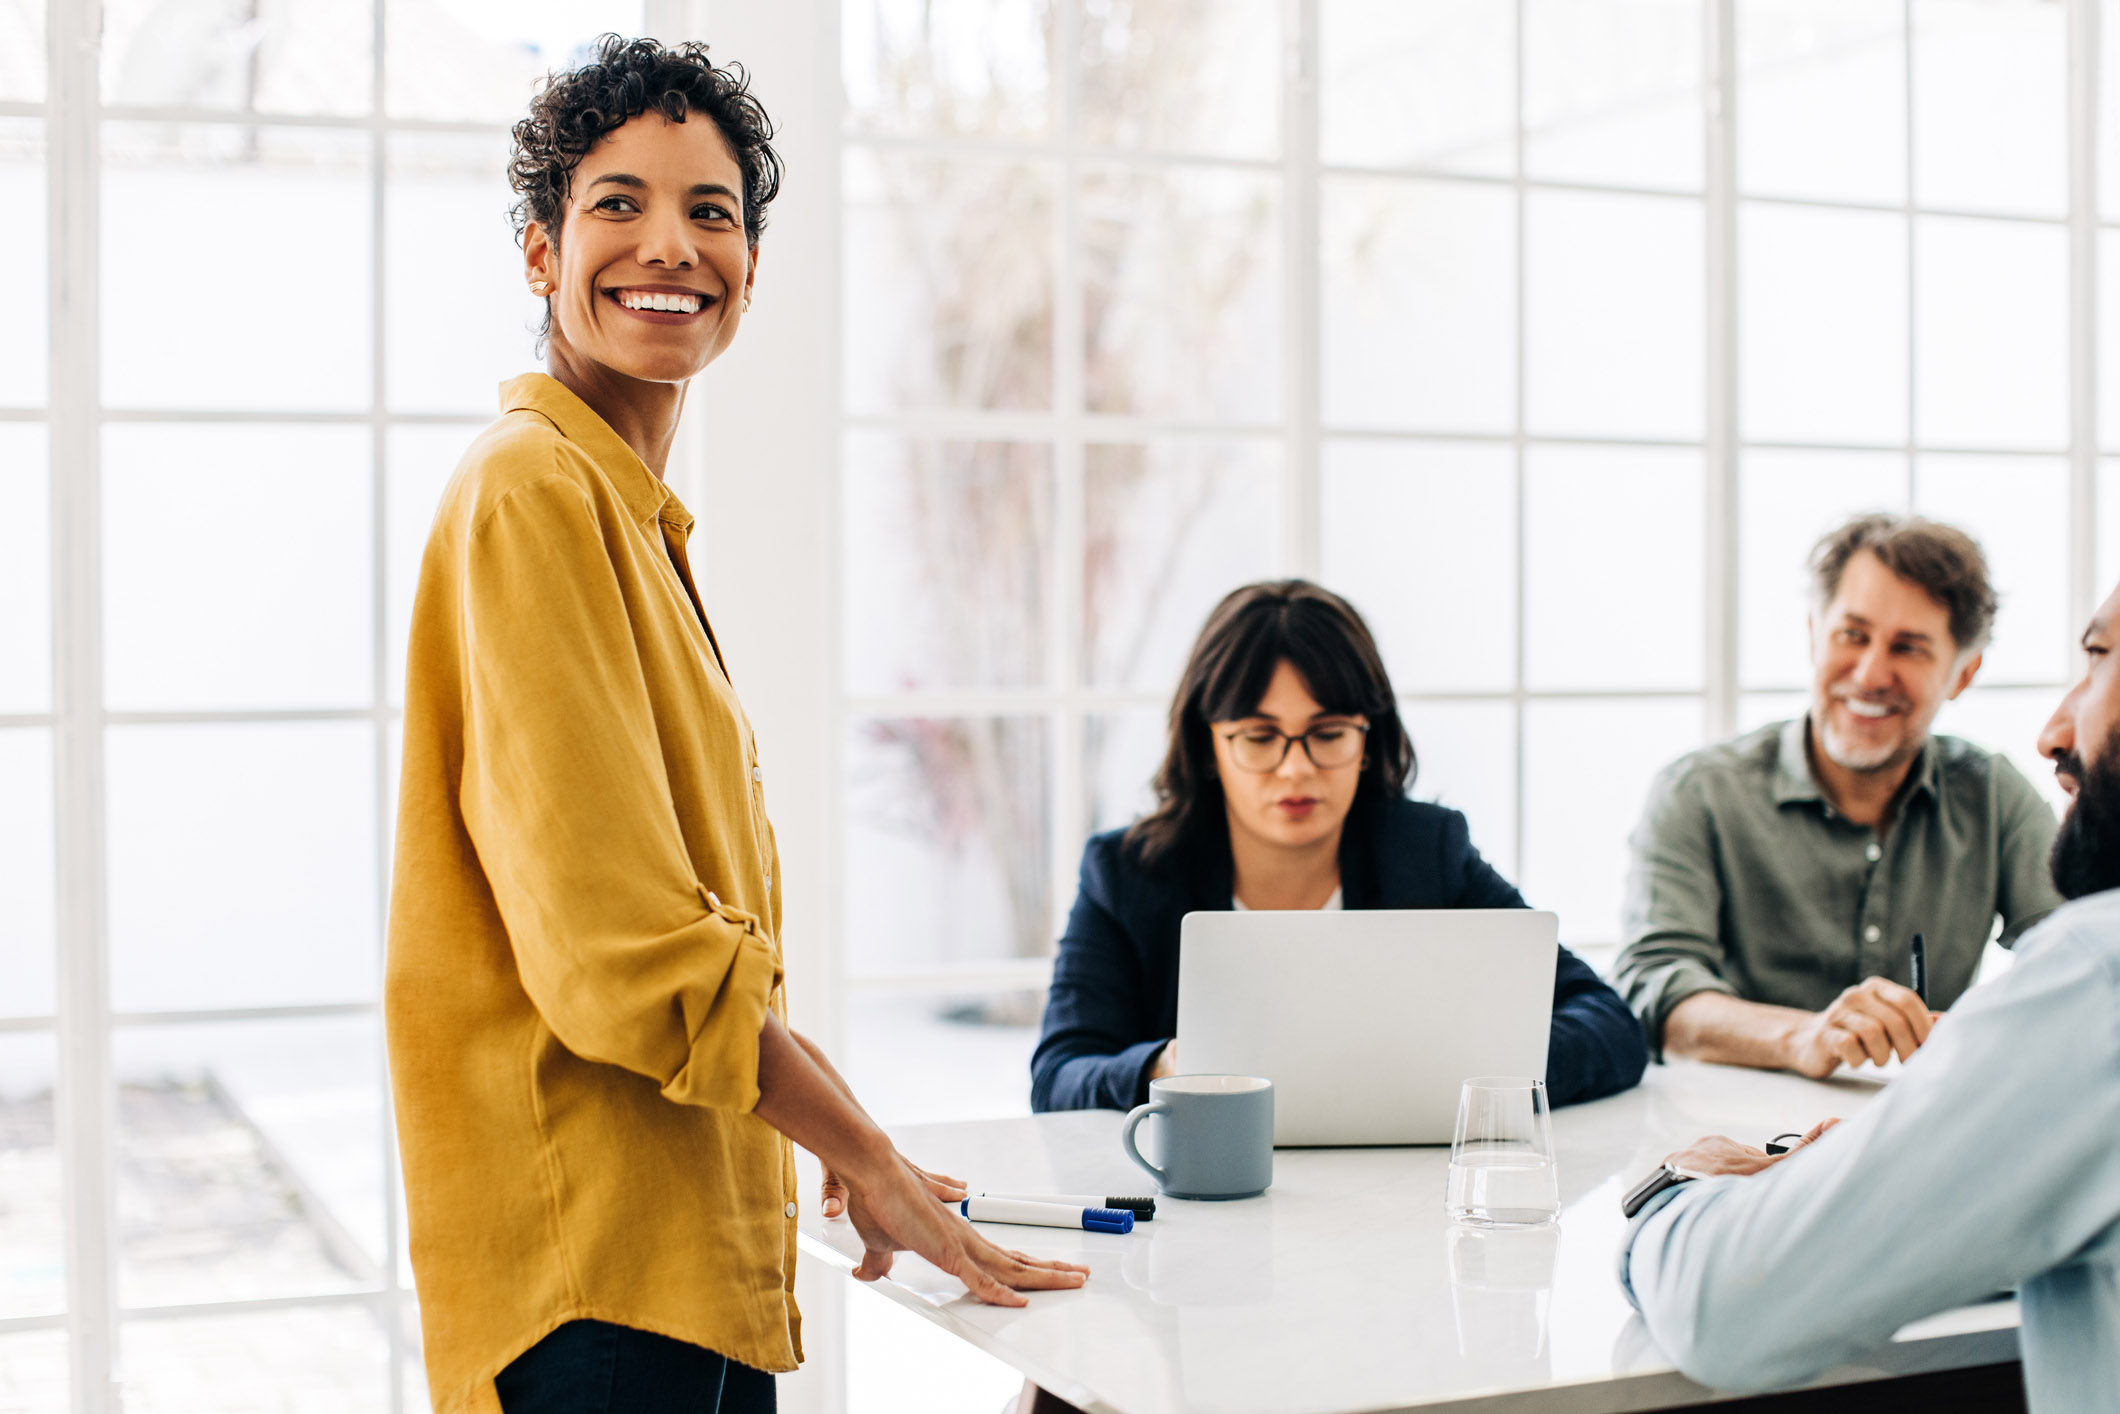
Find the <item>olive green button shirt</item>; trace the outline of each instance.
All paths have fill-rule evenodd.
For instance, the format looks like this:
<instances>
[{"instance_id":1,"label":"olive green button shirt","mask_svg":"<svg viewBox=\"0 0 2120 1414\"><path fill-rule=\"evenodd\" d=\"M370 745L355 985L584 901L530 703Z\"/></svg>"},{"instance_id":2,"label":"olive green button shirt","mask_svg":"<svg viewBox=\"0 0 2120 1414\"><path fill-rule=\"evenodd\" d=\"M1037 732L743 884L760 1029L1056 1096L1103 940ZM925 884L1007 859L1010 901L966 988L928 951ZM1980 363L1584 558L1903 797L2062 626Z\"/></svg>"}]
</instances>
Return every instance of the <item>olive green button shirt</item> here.
<instances>
[{"instance_id":1,"label":"olive green button shirt","mask_svg":"<svg viewBox=\"0 0 2120 1414\"><path fill-rule=\"evenodd\" d=\"M1660 1056L1664 1021L1679 1001L1704 990L1813 1011L1827 1007L1844 989L1876 974L1909 985L1912 936L1924 934L1931 1005L1946 1008L1969 987L1999 914L2006 945L2060 902L2047 867L2057 823L2047 802L2005 758L1954 738L1932 735L1911 769L1885 833L1850 821L1831 806L1808 765L1807 718L1796 718L1687 755L1657 777L1633 836L1616 981Z\"/></svg>"}]
</instances>

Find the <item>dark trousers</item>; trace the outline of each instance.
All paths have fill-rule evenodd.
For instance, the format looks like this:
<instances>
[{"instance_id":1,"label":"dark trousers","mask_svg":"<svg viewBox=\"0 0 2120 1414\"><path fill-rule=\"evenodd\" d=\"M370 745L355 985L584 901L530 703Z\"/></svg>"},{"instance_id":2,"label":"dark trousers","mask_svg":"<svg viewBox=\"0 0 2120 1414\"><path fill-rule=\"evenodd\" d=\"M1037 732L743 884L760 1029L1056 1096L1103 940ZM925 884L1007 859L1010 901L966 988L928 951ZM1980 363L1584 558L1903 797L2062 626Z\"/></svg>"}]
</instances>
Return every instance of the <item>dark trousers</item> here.
<instances>
[{"instance_id":1,"label":"dark trousers","mask_svg":"<svg viewBox=\"0 0 2120 1414\"><path fill-rule=\"evenodd\" d=\"M505 1414L774 1414L777 1400L772 1376L701 1347L660 1335L599 1321L577 1320L561 1325L499 1373L495 1383Z\"/></svg>"}]
</instances>

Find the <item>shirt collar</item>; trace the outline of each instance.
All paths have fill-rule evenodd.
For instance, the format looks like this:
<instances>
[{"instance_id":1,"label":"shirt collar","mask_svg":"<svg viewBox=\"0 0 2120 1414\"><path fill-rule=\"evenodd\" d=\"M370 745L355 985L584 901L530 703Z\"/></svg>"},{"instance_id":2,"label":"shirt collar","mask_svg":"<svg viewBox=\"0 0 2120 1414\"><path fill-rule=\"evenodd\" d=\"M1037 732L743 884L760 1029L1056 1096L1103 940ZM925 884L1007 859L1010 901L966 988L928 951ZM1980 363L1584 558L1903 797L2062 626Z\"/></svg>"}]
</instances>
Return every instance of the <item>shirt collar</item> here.
<instances>
[{"instance_id":1,"label":"shirt collar","mask_svg":"<svg viewBox=\"0 0 2120 1414\"><path fill-rule=\"evenodd\" d=\"M548 374L532 372L507 381L500 386L501 412L528 410L548 419L566 439L578 445L613 484L636 523L644 526L659 519L688 534L695 519L661 479L655 476L629 445L576 394Z\"/></svg>"},{"instance_id":2,"label":"shirt collar","mask_svg":"<svg viewBox=\"0 0 2120 1414\"><path fill-rule=\"evenodd\" d=\"M1808 712L1785 723L1781 728L1774 780L1774 798L1777 805L1806 802L1830 803L1809 765L1808 748L1809 717ZM1933 798L1937 795L1937 754L1926 739L1901 789L1902 802L1910 799L1924 792Z\"/></svg>"}]
</instances>

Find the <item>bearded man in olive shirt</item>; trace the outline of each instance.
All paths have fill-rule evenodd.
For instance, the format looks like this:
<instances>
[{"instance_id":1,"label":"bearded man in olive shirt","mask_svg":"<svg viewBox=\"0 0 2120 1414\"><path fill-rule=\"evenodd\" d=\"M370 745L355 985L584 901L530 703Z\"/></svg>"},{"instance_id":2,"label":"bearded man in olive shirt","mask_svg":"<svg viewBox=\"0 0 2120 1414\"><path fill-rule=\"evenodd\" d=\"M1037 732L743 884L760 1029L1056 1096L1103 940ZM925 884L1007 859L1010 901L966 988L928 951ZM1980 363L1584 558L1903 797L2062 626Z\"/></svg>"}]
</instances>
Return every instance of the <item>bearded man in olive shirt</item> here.
<instances>
[{"instance_id":1,"label":"bearded man in olive shirt","mask_svg":"<svg viewBox=\"0 0 2120 1414\"><path fill-rule=\"evenodd\" d=\"M1865 515L1830 534L1813 550L1812 689L1807 715L1683 757L1658 777L1632 839L1622 950L1614 977L1657 1054L1826 1075L1839 1067L1912 1055L1937 1018L1971 983L1999 915L2005 945L2060 902L2046 867L2057 825L2050 806L2003 756L1928 731L1937 711L1974 681L1997 607L1981 548L1961 530L1915 517ZM1911 989L1911 942L1925 938L1927 1003Z\"/></svg>"}]
</instances>

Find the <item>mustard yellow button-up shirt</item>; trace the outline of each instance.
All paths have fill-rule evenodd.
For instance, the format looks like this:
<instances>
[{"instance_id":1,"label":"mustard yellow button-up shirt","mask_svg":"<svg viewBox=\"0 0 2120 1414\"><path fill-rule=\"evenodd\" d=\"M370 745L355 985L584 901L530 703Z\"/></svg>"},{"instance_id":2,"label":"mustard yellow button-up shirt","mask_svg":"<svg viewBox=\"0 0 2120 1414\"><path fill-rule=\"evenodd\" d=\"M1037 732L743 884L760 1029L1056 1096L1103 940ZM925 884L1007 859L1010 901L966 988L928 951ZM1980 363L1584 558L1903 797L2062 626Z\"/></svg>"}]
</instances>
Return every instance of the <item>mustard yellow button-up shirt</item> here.
<instances>
[{"instance_id":1,"label":"mustard yellow button-up shirt","mask_svg":"<svg viewBox=\"0 0 2120 1414\"><path fill-rule=\"evenodd\" d=\"M793 1158L786 1140L756 1116L758 1038L768 1007L784 1016L776 853L752 733L706 627L684 553L694 518L597 414L552 378L533 373L503 386L503 416L473 443L444 494L423 562L411 629L385 1010L428 1375L436 1411L498 1411L493 1376L561 1322L588 1317L669 1335L770 1372L798 1363Z\"/></svg>"}]
</instances>

